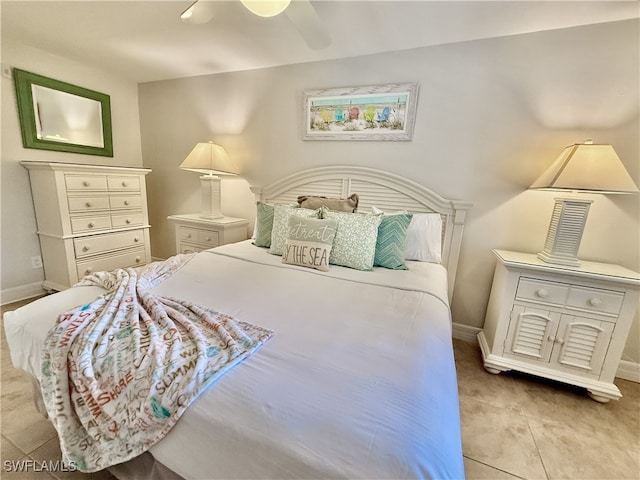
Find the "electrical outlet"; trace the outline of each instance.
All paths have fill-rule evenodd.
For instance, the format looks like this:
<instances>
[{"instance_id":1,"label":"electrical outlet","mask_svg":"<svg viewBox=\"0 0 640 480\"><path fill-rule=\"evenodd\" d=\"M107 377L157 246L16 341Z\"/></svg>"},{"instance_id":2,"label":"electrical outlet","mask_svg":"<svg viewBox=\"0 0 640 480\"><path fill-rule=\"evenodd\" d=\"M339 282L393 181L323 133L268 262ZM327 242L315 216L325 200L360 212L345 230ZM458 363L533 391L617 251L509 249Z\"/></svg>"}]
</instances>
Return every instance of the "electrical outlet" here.
<instances>
[{"instance_id":1,"label":"electrical outlet","mask_svg":"<svg viewBox=\"0 0 640 480\"><path fill-rule=\"evenodd\" d=\"M4 64L1 64L2 76L8 79L11 79L12 77L12 68L10 65L6 64L2 63Z\"/></svg>"},{"instance_id":2,"label":"electrical outlet","mask_svg":"<svg viewBox=\"0 0 640 480\"><path fill-rule=\"evenodd\" d=\"M35 256L31 257L31 264L33 269L38 269L43 267L42 260L41 256Z\"/></svg>"}]
</instances>

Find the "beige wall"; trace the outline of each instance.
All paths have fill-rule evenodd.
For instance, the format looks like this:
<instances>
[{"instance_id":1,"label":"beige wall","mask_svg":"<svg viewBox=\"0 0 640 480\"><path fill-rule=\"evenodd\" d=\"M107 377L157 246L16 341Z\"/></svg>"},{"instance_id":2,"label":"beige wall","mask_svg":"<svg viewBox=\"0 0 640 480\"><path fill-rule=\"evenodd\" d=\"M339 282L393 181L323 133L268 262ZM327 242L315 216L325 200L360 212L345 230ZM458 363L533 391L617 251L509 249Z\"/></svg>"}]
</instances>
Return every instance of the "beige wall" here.
<instances>
[{"instance_id":1,"label":"beige wall","mask_svg":"<svg viewBox=\"0 0 640 480\"><path fill-rule=\"evenodd\" d=\"M253 199L248 184L267 184L304 168L335 164L362 165L388 170L431 186L444 196L473 201L475 205L469 216L452 308L455 322L474 327L482 326L494 268L493 247L535 252L542 249L553 204L554 193L526 191L528 187L566 145L588 139L613 144L636 183L640 185L639 144L639 24L636 20L403 51L357 58L141 84L139 90L144 165L155 170L149 181L149 193L153 256L166 257L174 253L173 229L166 221L166 215L199 211L199 182L196 174L180 171L177 167L197 142L211 140L223 144L241 167L241 178L223 181L223 210L226 214L254 219ZM302 93L309 88L418 81L420 88L414 141L408 142L317 142L301 140ZM640 237L638 196L600 196L595 196L580 254L581 258L618 263L640 271L639 249ZM640 345L637 317L623 359L640 363Z\"/></svg>"},{"instance_id":2,"label":"beige wall","mask_svg":"<svg viewBox=\"0 0 640 480\"><path fill-rule=\"evenodd\" d=\"M31 268L31 257L40 255L40 251L27 170L18 163L24 160L31 160L129 166L142 166L137 84L116 77L107 72L85 66L40 50L3 40L2 45L2 64L19 68L101 92L110 95L112 117L114 154L113 158L23 148L21 138L13 80L1 77L2 110L1 145L1 213L1 274L0 285L3 301L11 301L39 291L44 275L44 270Z\"/></svg>"}]
</instances>

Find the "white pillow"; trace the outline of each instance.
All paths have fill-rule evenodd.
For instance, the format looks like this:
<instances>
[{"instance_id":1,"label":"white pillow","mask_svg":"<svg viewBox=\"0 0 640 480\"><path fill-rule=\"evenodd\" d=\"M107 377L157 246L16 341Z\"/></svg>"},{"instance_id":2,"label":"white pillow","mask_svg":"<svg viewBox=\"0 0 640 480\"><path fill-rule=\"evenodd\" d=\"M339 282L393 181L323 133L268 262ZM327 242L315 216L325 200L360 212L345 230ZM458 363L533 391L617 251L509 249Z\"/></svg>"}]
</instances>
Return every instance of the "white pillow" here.
<instances>
[{"instance_id":1,"label":"white pillow","mask_svg":"<svg viewBox=\"0 0 640 480\"><path fill-rule=\"evenodd\" d=\"M441 263L442 259L441 255L442 247L442 218L440 214L436 213L415 213L407 230L406 238L405 259L436 263ZM383 213L383 211L372 205L372 213L376 214ZM407 213L407 210L392 212L391 215L396 214Z\"/></svg>"},{"instance_id":2,"label":"white pillow","mask_svg":"<svg viewBox=\"0 0 640 480\"><path fill-rule=\"evenodd\" d=\"M440 214L434 213L421 214L414 214L410 224L407 230L407 242L405 252L405 259L436 263L440 263L442 259L441 255L442 243L442 218Z\"/></svg>"}]
</instances>

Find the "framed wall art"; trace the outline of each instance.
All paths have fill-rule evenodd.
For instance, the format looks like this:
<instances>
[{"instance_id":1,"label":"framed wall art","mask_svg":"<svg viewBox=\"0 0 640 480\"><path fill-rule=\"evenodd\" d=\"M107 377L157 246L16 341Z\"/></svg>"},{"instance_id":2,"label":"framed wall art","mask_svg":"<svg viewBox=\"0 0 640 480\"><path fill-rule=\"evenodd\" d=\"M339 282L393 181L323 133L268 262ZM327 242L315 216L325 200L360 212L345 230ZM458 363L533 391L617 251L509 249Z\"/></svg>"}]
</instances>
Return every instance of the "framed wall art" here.
<instances>
[{"instance_id":1,"label":"framed wall art","mask_svg":"<svg viewBox=\"0 0 640 480\"><path fill-rule=\"evenodd\" d=\"M304 123L303 140L340 140L405 141L412 140L415 121L418 91L418 84L413 83L366 86L311 90L304 93L303 103L304 107L303 118Z\"/></svg>"}]
</instances>

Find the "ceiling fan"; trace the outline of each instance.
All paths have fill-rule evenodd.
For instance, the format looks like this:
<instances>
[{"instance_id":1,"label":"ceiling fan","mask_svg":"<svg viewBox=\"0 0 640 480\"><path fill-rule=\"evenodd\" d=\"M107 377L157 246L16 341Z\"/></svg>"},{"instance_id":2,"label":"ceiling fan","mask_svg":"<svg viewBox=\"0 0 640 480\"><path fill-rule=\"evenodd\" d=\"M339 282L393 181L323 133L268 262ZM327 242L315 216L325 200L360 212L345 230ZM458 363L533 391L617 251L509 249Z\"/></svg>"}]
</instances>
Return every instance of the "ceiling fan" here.
<instances>
[{"instance_id":1,"label":"ceiling fan","mask_svg":"<svg viewBox=\"0 0 640 480\"><path fill-rule=\"evenodd\" d=\"M284 13L294 25L301 36L310 48L315 50L325 48L331 44L331 39L328 32L324 26L315 9L309 0L240 0L243 6L252 13L261 17L272 17ZM184 22L194 24L203 24L212 20L215 15L216 1L208 0L196 0L179 16Z\"/></svg>"}]
</instances>

